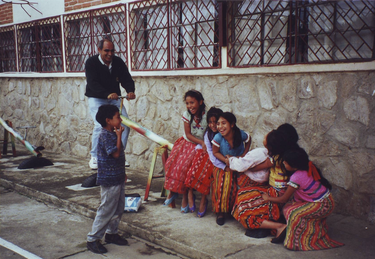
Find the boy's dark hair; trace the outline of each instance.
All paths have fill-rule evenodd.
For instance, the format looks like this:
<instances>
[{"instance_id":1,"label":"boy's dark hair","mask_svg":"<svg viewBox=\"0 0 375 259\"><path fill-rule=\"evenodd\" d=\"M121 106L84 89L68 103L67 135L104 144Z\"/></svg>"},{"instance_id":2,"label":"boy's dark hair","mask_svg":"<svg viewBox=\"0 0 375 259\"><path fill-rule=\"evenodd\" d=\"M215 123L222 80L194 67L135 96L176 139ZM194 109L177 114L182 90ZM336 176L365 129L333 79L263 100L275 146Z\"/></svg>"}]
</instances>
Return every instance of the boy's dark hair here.
<instances>
[{"instance_id":1,"label":"boy's dark hair","mask_svg":"<svg viewBox=\"0 0 375 259\"><path fill-rule=\"evenodd\" d=\"M197 113L197 117L201 119L202 119L204 110L205 110L206 105L205 105L203 96L199 91L195 90L190 90L185 93L184 98L183 100L185 101L187 97L191 97L196 99L198 102L201 101L202 101L202 106L201 104ZM191 116L190 123L191 124L194 119L194 116ZM189 111L188 111L189 113L191 112Z\"/></svg>"},{"instance_id":2,"label":"boy's dark hair","mask_svg":"<svg viewBox=\"0 0 375 259\"><path fill-rule=\"evenodd\" d=\"M208 125L211 117L215 117L217 121L218 120L220 116L223 112L221 109L214 107L212 107L208 110L207 115L207 125ZM212 131L208 126L207 127L208 137L211 143L214 137L217 133L213 132Z\"/></svg>"},{"instance_id":3,"label":"boy's dark hair","mask_svg":"<svg viewBox=\"0 0 375 259\"><path fill-rule=\"evenodd\" d=\"M308 155L304 149L299 147L291 150L286 151L283 157L283 160L287 162L291 167L296 168L300 170L309 171L309 163L310 161ZM328 180L325 178L323 176L320 169L316 167L321 179L319 180L323 186L324 186L330 190L332 189L332 187Z\"/></svg>"},{"instance_id":4,"label":"boy's dark hair","mask_svg":"<svg viewBox=\"0 0 375 259\"><path fill-rule=\"evenodd\" d=\"M109 105L104 105L100 106L96 115L96 120L100 123L102 127L106 127L107 123L106 124L106 119L112 119L117 112L119 112L119 108L114 105L107 104Z\"/></svg>"},{"instance_id":5,"label":"boy's dark hair","mask_svg":"<svg viewBox=\"0 0 375 259\"><path fill-rule=\"evenodd\" d=\"M227 120L231 125L234 124L233 131L234 129L234 133L233 146L235 148L241 145L242 143L242 138L240 129L237 127L236 122L236 118L234 114L229 112L223 112L220 116Z\"/></svg>"}]
</instances>

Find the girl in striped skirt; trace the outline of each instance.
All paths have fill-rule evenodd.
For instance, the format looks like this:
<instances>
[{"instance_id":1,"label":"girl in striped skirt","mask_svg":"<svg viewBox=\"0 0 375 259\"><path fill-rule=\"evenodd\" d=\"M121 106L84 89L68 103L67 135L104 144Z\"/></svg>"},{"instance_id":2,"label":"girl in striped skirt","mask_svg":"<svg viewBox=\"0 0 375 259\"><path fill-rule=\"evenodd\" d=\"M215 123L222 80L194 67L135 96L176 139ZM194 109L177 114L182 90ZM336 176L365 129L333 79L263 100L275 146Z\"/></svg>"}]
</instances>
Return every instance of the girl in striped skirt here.
<instances>
[{"instance_id":1,"label":"girl in striped skirt","mask_svg":"<svg viewBox=\"0 0 375 259\"><path fill-rule=\"evenodd\" d=\"M283 194L287 186L288 178L282 165L282 156L287 149L297 146L298 135L293 126L289 125L283 124L277 130L273 130L266 135L263 141L264 146L268 151L269 158L261 164L251 168L250 170L255 171L269 167L269 180L267 185L255 185L253 181L250 185L242 187L238 191L235 203L232 212L233 217L243 225L246 229L245 235L256 238L262 238L270 235L270 229L267 225L267 221L279 221L281 216L280 209L278 204L262 200L262 194L265 193L272 197L277 197ZM253 163L246 163L251 167ZM241 158L239 160L245 160Z\"/></svg>"},{"instance_id":2,"label":"girl in striped skirt","mask_svg":"<svg viewBox=\"0 0 375 259\"><path fill-rule=\"evenodd\" d=\"M220 134L217 134L212 141L212 148L214 156L228 165L228 160L227 155L234 156L244 156L249 150L251 142L251 138L249 134L239 129L236 125L236 118L231 112L224 112L220 117L217 124L217 127ZM223 225L225 222L225 214L230 213L234 204L237 192L237 177L236 172L234 172L226 166L224 170L216 167L213 172L212 195L212 200L213 210L217 215L216 221L218 225Z\"/></svg>"},{"instance_id":3,"label":"girl in striped skirt","mask_svg":"<svg viewBox=\"0 0 375 259\"><path fill-rule=\"evenodd\" d=\"M264 200L278 203L285 203L294 194L293 200L284 206L283 211L288 224L273 222L267 222L270 227L277 230L276 237L270 242L277 243L284 243L285 247L291 250L319 250L343 246L342 243L333 240L327 235L328 230L327 228L326 219L332 212L334 208L334 201L330 192L331 186L329 183L321 174L309 159L307 154L301 147L293 150L287 151L283 157L283 163L285 167L291 174L287 189L283 195L279 197L271 197L265 193L262 196Z\"/></svg>"}]
</instances>

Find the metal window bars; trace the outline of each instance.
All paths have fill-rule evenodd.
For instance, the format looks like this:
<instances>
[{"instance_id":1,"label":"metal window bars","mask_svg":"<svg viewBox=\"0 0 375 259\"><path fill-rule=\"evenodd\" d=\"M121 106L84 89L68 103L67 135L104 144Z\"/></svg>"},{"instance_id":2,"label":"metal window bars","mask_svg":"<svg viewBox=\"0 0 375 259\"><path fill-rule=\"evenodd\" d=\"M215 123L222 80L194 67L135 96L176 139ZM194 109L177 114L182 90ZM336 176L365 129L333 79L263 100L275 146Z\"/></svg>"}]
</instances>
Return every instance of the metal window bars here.
<instances>
[{"instance_id":1,"label":"metal window bars","mask_svg":"<svg viewBox=\"0 0 375 259\"><path fill-rule=\"evenodd\" d=\"M17 29L19 68L21 72L31 71L34 72L63 72L62 43L60 21L60 17L53 17L46 19L31 22L17 25Z\"/></svg>"},{"instance_id":2,"label":"metal window bars","mask_svg":"<svg viewBox=\"0 0 375 259\"><path fill-rule=\"evenodd\" d=\"M133 70L166 70L212 68L221 68L221 46L227 46L228 66L233 67L267 66L274 65L314 63L331 63L375 60L375 1L367 0L347 1L287 0L255 0L233 1L209 0L151 0L140 1L87 11L63 15L64 38L60 31L61 17L54 17L10 26L0 27L0 72L12 71L55 72L62 72L65 61L67 72L83 72L86 59L97 52L97 43L104 37L110 37L114 42L116 53L127 63L127 30L129 30L131 65ZM126 23L127 13L126 6L129 5L129 24ZM65 57L62 57L62 43L64 39ZM16 56L16 44L19 50Z\"/></svg>"},{"instance_id":3,"label":"metal window bars","mask_svg":"<svg viewBox=\"0 0 375 259\"><path fill-rule=\"evenodd\" d=\"M136 2L130 5L130 40L132 48L132 70L138 70L185 69L208 68L217 67L221 66L220 61L220 55L218 41L218 7L216 1L212 0L188 0L184 1L172 0L154 0L152 1L142 1Z\"/></svg>"},{"instance_id":4,"label":"metal window bars","mask_svg":"<svg viewBox=\"0 0 375 259\"><path fill-rule=\"evenodd\" d=\"M169 4L167 0L157 1L159 0L155 0L151 1L142 1L131 4L129 8L130 32L131 58L133 70L152 70L159 69L161 70L170 68L169 59L170 54L169 49L170 44L169 37Z\"/></svg>"},{"instance_id":5,"label":"metal window bars","mask_svg":"<svg viewBox=\"0 0 375 259\"><path fill-rule=\"evenodd\" d=\"M10 26L6 27L0 27L0 72L13 72L17 71L16 56L14 28L13 26Z\"/></svg>"},{"instance_id":6,"label":"metal window bars","mask_svg":"<svg viewBox=\"0 0 375 259\"><path fill-rule=\"evenodd\" d=\"M228 8L228 65L233 67L248 66L271 65L306 63L313 63L353 61L362 61L374 59L374 43L375 27L374 23L375 13L375 1L324 1L312 0L296 1L246 0L239 2L230 2Z\"/></svg>"},{"instance_id":7,"label":"metal window bars","mask_svg":"<svg viewBox=\"0 0 375 259\"><path fill-rule=\"evenodd\" d=\"M101 39L108 38L113 41L116 55L122 58L126 64L127 60L127 49L126 12L125 5L117 5L112 7L97 9L79 13L69 14L64 16L64 28L67 72L77 72L84 71L85 61L91 56L97 53L98 48L98 44Z\"/></svg>"}]
</instances>

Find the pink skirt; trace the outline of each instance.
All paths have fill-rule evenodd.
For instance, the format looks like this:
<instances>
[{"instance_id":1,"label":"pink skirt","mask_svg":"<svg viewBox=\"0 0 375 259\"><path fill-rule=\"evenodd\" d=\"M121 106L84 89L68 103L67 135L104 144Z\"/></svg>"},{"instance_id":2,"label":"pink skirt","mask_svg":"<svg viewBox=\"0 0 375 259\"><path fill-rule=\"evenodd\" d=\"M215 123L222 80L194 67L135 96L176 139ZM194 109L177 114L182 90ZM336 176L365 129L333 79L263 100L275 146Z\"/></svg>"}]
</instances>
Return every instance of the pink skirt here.
<instances>
[{"instance_id":1,"label":"pink skirt","mask_svg":"<svg viewBox=\"0 0 375 259\"><path fill-rule=\"evenodd\" d=\"M165 168L166 174L165 179L164 188L172 192L183 194L186 190L185 182L186 178L187 172L191 166L194 157L196 152L195 148L196 144L190 142L184 139L184 137L180 137L174 144L172 151L166 162Z\"/></svg>"}]
</instances>

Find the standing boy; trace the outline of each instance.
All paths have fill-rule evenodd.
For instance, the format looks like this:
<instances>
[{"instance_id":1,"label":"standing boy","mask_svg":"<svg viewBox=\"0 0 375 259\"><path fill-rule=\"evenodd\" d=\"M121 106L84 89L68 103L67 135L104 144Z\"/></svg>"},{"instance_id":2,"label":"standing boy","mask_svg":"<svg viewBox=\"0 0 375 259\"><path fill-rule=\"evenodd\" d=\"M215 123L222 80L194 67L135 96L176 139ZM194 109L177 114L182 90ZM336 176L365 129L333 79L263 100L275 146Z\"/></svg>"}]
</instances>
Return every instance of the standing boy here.
<instances>
[{"instance_id":1,"label":"standing boy","mask_svg":"<svg viewBox=\"0 0 375 259\"><path fill-rule=\"evenodd\" d=\"M118 108L114 105L101 105L96 115L96 120L101 124L102 128L98 138L97 158L98 166L97 183L101 189L101 203L98 209L91 231L87 237L87 248L94 253L106 253L107 250L100 242L105 233L105 242L120 245L127 245L127 240L119 236L118 231L118 226L124 210L125 202L125 182L126 178L125 169L125 161L124 148L121 141L121 136L125 128L121 126L121 120Z\"/></svg>"}]
</instances>

